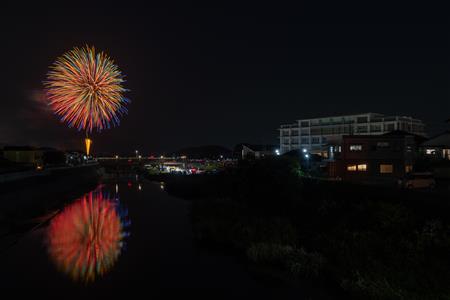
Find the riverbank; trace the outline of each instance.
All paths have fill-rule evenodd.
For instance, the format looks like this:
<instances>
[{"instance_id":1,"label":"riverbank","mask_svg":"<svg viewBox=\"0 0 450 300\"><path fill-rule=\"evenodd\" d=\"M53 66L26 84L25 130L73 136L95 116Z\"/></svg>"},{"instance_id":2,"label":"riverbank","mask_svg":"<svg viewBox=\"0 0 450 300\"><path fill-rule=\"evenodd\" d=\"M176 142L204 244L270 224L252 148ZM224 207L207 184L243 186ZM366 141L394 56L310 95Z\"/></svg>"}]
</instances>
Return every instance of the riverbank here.
<instances>
[{"instance_id":1,"label":"riverbank","mask_svg":"<svg viewBox=\"0 0 450 300\"><path fill-rule=\"evenodd\" d=\"M237 168L216 176L204 177L173 177L165 180L165 189L170 193L193 200L191 212L195 238L203 242L230 247L257 265L267 266L283 272L287 278L302 280L306 279L332 289L337 288L350 298L361 299L447 299L450 294L450 272L447 267L450 262L450 204L447 195L354 185L337 182L323 182L301 178L294 162L283 160L265 160L252 163L243 163Z\"/></svg>"},{"instance_id":2,"label":"riverbank","mask_svg":"<svg viewBox=\"0 0 450 300\"><path fill-rule=\"evenodd\" d=\"M34 218L52 213L67 201L80 196L86 191L97 185L103 172L98 165L88 165L83 167L71 168L62 168L54 169L41 176L16 176L17 180L6 182L0 184L0 236L4 236L16 232L34 225Z\"/></svg>"}]
</instances>

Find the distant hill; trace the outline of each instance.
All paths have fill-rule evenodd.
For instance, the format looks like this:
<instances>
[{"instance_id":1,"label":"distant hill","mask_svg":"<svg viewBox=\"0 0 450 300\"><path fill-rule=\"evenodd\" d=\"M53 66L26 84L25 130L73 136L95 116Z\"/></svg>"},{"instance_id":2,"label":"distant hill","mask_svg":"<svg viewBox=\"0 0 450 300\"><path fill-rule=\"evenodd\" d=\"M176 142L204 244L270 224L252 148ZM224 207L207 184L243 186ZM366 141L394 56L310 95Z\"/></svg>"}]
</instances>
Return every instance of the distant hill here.
<instances>
[{"instance_id":1,"label":"distant hill","mask_svg":"<svg viewBox=\"0 0 450 300\"><path fill-rule=\"evenodd\" d=\"M225 158L230 158L232 155L232 151L226 147L215 145L204 145L206 146L189 147L181 149L170 154L173 156L186 156L191 159L201 159L205 158L212 159L217 159L222 156Z\"/></svg>"}]
</instances>

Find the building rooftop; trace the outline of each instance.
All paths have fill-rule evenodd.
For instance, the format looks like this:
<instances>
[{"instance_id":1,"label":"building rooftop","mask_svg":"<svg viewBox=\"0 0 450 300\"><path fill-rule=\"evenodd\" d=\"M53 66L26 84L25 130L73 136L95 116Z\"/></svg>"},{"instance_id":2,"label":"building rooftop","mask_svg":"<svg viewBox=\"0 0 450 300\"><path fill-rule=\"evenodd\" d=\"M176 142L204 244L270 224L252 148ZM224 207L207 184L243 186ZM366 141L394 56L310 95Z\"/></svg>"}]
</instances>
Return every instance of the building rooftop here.
<instances>
[{"instance_id":1,"label":"building rooftop","mask_svg":"<svg viewBox=\"0 0 450 300\"><path fill-rule=\"evenodd\" d=\"M434 137L423 143L422 142L422 146L437 147L449 147L450 149L450 131L447 131Z\"/></svg>"},{"instance_id":2,"label":"building rooftop","mask_svg":"<svg viewBox=\"0 0 450 300\"><path fill-rule=\"evenodd\" d=\"M392 118L392 120L384 120L387 121L394 121L397 117L405 119L411 119L414 121L422 122L421 120L414 118L410 116L394 115L388 115L377 113L369 112L365 112L367 113L353 114L339 115L329 116L325 116L310 118L305 118L296 120L296 122L292 123L287 123L280 125L280 129L282 129L298 127L298 122L301 121L313 120L330 119L348 118L351 117L365 116L369 115L373 118L377 118L381 122L382 117L384 119Z\"/></svg>"},{"instance_id":3,"label":"building rooftop","mask_svg":"<svg viewBox=\"0 0 450 300\"><path fill-rule=\"evenodd\" d=\"M378 113L368 112L364 112L366 113L347 114L343 115L335 115L329 116L326 115L318 117L308 118L298 119L301 120L312 120L328 118L342 118L347 117L362 116L369 115L383 117L381 116L386 116L386 115Z\"/></svg>"},{"instance_id":4,"label":"building rooftop","mask_svg":"<svg viewBox=\"0 0 450 300\"><path fill-rule=\"evenodd\" d=\"M415 141L417 144L421 144L428 139L424 137L419 135L404 131L400 130L396 130L384 134L378 135L344 135L343 138L364 139L370 139L374 140L379 139L390 139L401 138L407 136L413 137Z\"/></svg>"}]
</instances>

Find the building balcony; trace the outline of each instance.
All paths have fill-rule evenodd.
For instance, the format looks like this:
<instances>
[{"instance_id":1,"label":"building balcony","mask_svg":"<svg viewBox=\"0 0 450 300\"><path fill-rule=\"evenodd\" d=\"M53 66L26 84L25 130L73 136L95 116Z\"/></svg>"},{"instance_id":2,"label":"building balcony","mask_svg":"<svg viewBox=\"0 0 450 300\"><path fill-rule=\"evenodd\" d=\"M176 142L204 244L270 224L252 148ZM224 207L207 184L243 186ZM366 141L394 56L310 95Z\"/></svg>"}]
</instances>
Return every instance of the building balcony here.
<instances>
[{"instance_id":1,"label":"building balcony","mask_svg":"<svg viewBox=\"0 0 450 300\"><path fill-rule=\"evenodd\" d=\"M341 122L324 122L316 124L311 124L310 127L314 127L331 126L347 125L351 125L356 123L353 121L343 121Z\"/></svg>"}]
</instances>

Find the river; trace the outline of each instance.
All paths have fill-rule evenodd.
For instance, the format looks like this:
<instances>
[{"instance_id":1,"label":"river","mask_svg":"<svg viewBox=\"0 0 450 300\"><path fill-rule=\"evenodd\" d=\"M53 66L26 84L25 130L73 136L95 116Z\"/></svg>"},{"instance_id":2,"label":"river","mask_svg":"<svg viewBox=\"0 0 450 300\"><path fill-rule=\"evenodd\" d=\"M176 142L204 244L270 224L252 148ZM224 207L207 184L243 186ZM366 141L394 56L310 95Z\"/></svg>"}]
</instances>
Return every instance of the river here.
<instances>
[{"instance_id":1,"label":"river","mask_svg":"<svg viewBox=\"0 0 450 300\"><path fill-rule=\"evenodd\" d=\"M189 201L170 196L164 190L164 185L145 181L138 181L134 180L101 184L83 195L61 205L60 209L34 220L41 220L40 224L27 229L20 235L15 235L13 242L3 243L0 254L0 287L19 288L44 288L50 290L57 288L70 292L95 294L99 292L116 288L139 289L192 287L197 288L223 288L261 293L268 287L267 281L259 279L247 267L245 263L238 262L236 258L197 246L194 240L189 215ZM301 293L295 293L298 300ZM4 233L3 240L9 236Z\"/></svg>"}]
</instances>

